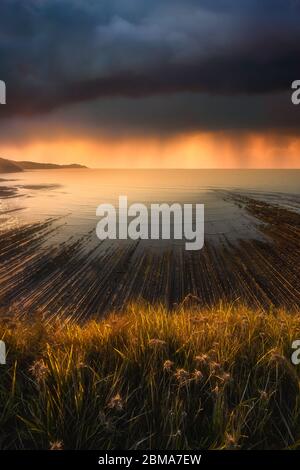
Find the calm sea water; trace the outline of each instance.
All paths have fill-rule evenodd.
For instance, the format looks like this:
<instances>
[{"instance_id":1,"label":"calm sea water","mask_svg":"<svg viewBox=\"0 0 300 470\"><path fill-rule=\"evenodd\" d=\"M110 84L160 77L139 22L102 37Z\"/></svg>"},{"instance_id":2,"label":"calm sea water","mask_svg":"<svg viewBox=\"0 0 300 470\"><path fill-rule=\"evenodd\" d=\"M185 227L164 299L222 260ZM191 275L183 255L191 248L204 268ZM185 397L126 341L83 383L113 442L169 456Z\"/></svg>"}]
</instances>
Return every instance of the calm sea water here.
<instances>
[{"instance_id":1,"label":"calm sea water","mask_svg":"<svg viewBox=\"0 0 300 470\"><path fill-rule=\"evenodd\" d=\"M300 170L124 170L99 170L81 169L79 170L38 170L21 173L0 175L0 187L7 187L16 190L12 197L0 198L1 229L17 225L44 220L49 217L62 217L64 227L57 235L59 240L73 236L80 236L95 229L98 219L95 213L97 205L104 203L111 203L117 206L119 195L127 195L129 202L141 202L146 204L167 202L200 203L205 204L205 235L215 241L225 234L229 239L255 237L255 221L235 204L225 199L223 190L243 193L299 211L300 179Z\"/></svg>"}]
</instances>

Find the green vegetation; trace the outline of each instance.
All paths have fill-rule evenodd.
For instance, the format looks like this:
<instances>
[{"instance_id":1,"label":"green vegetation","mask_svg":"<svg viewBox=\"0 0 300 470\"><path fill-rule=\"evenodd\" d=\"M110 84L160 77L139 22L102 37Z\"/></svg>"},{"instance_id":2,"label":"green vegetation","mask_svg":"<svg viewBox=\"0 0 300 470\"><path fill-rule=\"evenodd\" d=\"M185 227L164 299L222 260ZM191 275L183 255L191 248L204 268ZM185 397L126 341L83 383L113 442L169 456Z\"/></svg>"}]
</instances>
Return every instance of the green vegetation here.
<instances>
[{"instance_id":1,"label":"green vegetation","mask_svg":"<svg viewBox=\"0 0 300 470\"><path fill-rule=\"evenodd\" d=\"M291 365L291 343L300 337L300 312L270 311L252 311L242 306L222 306L200 311L185 303L172 314L163 308L135 304L122 314L112 314L101 321L93 321L80 325L63 318L17 316L13 318L2 318L0 324L0 338L5 341L7 348L7 365L0 366L0 448L91 449L201 449L243 449L300 448L300 413L299 388L300 366Z\"/></svg>"}]
</instances>

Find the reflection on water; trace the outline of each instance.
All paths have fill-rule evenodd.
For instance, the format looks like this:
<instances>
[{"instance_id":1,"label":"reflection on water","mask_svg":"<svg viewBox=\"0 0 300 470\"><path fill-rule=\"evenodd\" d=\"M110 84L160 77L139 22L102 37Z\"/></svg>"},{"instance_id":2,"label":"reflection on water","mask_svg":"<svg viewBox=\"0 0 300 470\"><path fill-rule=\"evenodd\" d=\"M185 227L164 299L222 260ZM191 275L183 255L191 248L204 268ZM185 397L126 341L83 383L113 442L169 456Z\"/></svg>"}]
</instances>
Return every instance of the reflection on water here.
<instances>
[{"instance_id":1,"label":"reflection on water","mask_svg":"<svg viewBox=\"0 0 300 470\"><path fill-rule=\"evenodd\" d=\"M230 302L240 301L255 307L284 306L292 309L300 304L299 246L300 214L299 207L299 171L172 171L44 170L11 175L0 175L1 230L0 235L0 307L8 311L18 308L30 312L37 311L55 315L63 313L75 319L82 319L102 315L108 311L122 310L128 303L141 299L152 303L161 302L169 308L176 306L190 295L201 305L217 305L219 301ZM154 203L201 203L205 205L205 245L201 251L187 251L180 241L99 241L96 236L96 207L103 203L118 204L119 195L127 195L129 202ZM289 207L292 211L281 210L273 204Z\"/></svg>"},{"instance_id":2,"label":"reflection on water","mask_svg":"<svg viewBox=\"0 0 300 470\"><path fill-rule=\"evenodd\" d=\"M95 214L97 205L104 203L111 203L117 207L119 195L127 195L129 203L138 202L146 204L163 202L200 203L205 205L205 238L213 241L220 240L224 235L233 240L259 236L255 228L256 221L239 207L224 196L223 190L236 191L279 204L299 211L299 170L284 171L280 170L90 170L86 169L74 170L60 170L30 171L9 175L0 175L0 189L4 197L0 199L2 218L2 228L31 222L42 221L49 217L63 216L65 224L65 228L56 235L60 241L71 236L80 236L94 230L98 220Z\"/></svg>"}]
</instances>

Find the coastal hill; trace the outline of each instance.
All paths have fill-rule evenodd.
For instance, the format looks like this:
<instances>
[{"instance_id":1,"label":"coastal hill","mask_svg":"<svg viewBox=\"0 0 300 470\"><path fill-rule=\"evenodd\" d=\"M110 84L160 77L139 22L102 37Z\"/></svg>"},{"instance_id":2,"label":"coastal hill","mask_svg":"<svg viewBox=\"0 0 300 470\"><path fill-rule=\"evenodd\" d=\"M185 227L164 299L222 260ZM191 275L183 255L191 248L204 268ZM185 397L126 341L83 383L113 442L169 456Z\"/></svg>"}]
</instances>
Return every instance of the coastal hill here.
<instances>
[{"instance_id":1,"label":"coastal hill","mask_svg":"<svg viewBox=\"0 0 300 470\"><path fill-rule=\"evenodd\" d=\"M4 173L21 172L25 170L48 169L75 169L88 168L82 165L76 164L63 165L48 163L40 163L28 161L16 161L0 158L0 173Z\"/></svg>"},{"instance_id":2,"label":"coastal hill","mask_svg":"<svg viewBox=\"0 0 300 470\"><path fill-rule=\"evenodd\" d=\"M7 173L23 171L23 169L19 166L13 162L5 159L0 158L0 173Z\"/></svg>"}]
</instances>

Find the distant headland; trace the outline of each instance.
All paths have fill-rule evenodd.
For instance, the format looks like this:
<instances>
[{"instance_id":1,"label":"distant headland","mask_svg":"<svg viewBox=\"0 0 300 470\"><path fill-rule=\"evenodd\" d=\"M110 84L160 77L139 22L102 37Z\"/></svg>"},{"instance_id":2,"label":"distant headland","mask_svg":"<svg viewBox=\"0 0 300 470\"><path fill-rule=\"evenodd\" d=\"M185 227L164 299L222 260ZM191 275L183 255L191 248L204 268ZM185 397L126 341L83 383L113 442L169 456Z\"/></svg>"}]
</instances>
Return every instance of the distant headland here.
<instances>
[{"instance_id":1,"label":"distant headland","mask_svg":"<svg viewBox=\"0 0 300 470\"><path fill-rule=\"evenodd\" d=\"M0 158L0 173L8 173L21 172L25 170L51 169L78 169L87 168L86 166L78 164L67 164L63 165L48 163L42 163L27 161L16 161Z\"/></svg>"}]
</instances>

